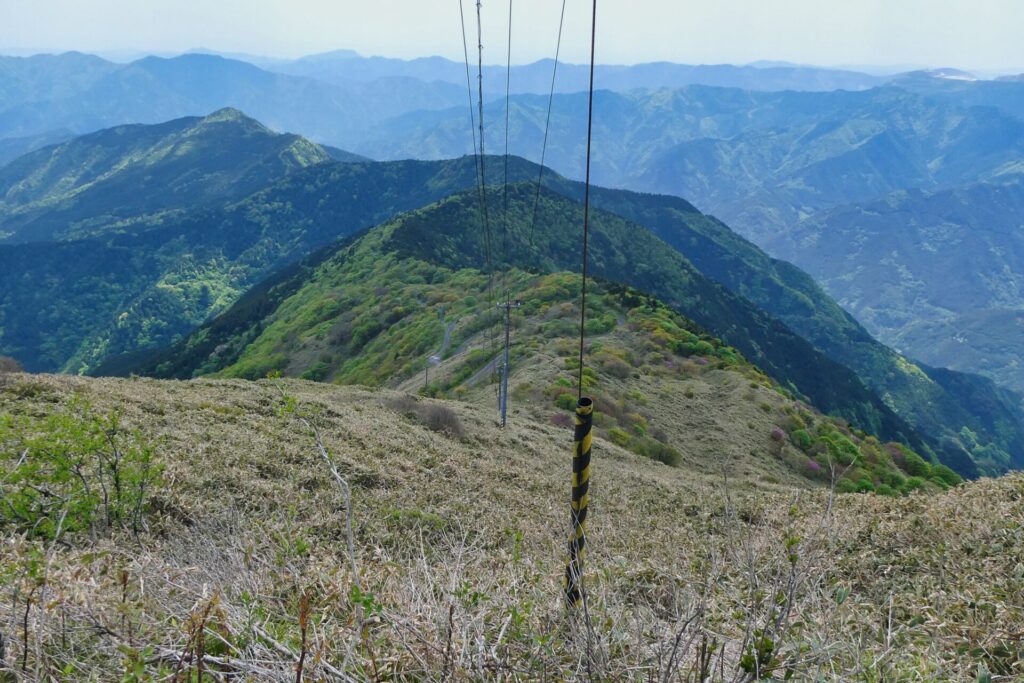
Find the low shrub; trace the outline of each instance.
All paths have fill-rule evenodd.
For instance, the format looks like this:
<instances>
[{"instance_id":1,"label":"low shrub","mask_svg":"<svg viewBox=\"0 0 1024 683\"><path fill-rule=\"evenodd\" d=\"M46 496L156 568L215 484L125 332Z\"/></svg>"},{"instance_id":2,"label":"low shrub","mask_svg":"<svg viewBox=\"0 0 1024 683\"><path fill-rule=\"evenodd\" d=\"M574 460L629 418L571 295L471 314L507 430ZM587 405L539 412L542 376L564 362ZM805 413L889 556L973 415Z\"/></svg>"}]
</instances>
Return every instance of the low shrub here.
<instances>
[{"instance_id":1,"label":"low shrub","mask_svg":"<svg viewBox=\"0 0 1024 683\"><path fill-rule=\"evenodd\" d=\"M929 478L931 474L932 470L931 465L920 456L915 453L904 450L902 454L903 456L902 468L905 472L913 477Z\"/></svg>"},{"instance_id":2,"label":"low shrub","mask_svg":"<svg viewBox=\"0 0 1024 683\"><path fill-rule=\"evenodd\" d=\"M14 358L7 356L0 356L0 374L5 373L14 373L23 372L24 370L20 363Z\"/></svg>"},{"instance_id":3,"label":"low shrub","mask_svg":"<svg viewBox=\"0 0 1024 683\"><path fill-rule=\"evenodd\" d=\"M460 439L465 436L465 430L456 413L445 405L420 401L408 395L403 395L387 401L387 407L397 413L417 421L430 430L441 433Z\"/></svg>"},{"instance_id":4,"label":"low shrub","mask_svg":"<svg viewBox=\"0 0 1024 683\"><path fill-rule=\"evenodd\" d=\"M559 394L555 399L554 402L556 406L562 409L570 411L575 411L577 401L577 397L573 394L568 392Z\"/></svg>"},{"instance_id":5,"label":"low shrub","mask_svg":"<svg viewBox=\"0 0 1024 683\"><path fill-rule=\"evenodd\" d=\"M549 421L554 425L559 427L570 428L574 428L574 420L570 415L564 412L553 413L549 418Z\"/></svg>"},{"instance_id":6,"label":"low shrub","mask_svg":"<svg viewBox=\"0 0 1024 683\"><path fill-rule=\"evenodd\" d=\"M408 395L403 395L386 401L386 406L391 410L402 415L410 417L414 417L418 415L419 407L419 401Z\"/></svg>"},{"instance_id":7,"label":"low shrub","mask_svg":"<svg viewBox=\"0 0 1024 683\"><path fill-rule=\"evenodd\" d=\"M806 451L810 449L813 443L813 439L807 430L803 429L797 429L792 433L791 438L795 445L802 450Z\"/></svg>"},{"instance_id":8,"label":"low shrub","mask_svg":"<svg viewBox=\"0 0 1024 683\"><path fill-rule=\"evenodd\" d=\"M613 427L608 430L608 437L610 441L622 447L626 447L629 443L631 439L630 435L625 431L617 427Z\"/></svg>"},{"instance_id":9,"label":"low shrub","mask_svg":"<svg viewBox=\"0 0 1024 683\"><path fill-rule=\"evenodd\" d=\"M875 488L876 494L883 495L893 497L899 496L899 491L892 487L887 484L881 484Z\"/></svg>"},{"instance_id":10,"label":"low shrub","mask_svg":"<svg viewBox=\"0 0 1024 683\"><path fill-rule=\"evenodd\" d=\"M429 429L436 432L446 433L451 436L457 438L463 438L465 435L465 431L456 413L449 408L445 406L437 404L430 404L422 411L421 416L424 425Z\"/></svg>"},{"instance_id":11,"label":"low shrub","mask_svg":"<svg viewBox=\"0 0 1024 683\"><path fill-rule=\"evenodd\" d=\"M667 445L650 438L642 438L635 443L634 449L639 454L671 466L679 466L682 459L681 454L675 449Z\"/></svg>"},{"instance_id":12,"label":"low shrub","mask_svg":"<svg viewBox=\"0 0 1024 683\"><path fill-rule=\"evenodd\" d=\"M960 484L963 480L958 474L946 465L939 464L932 467L931 479L940 481L949 486L955 486Z\"/></svg>"},{"instance_id":13,"label":"low shrub","mask_svg":"<svg viewBox=\"0 0 1024 683\"><path fill-rule=\"evenodd\" d=\"M904 488L905 493L919 490L923 490L927 488L925 480L920 477L914 476L910 476L906 481Z\"/></svg>"},{"instance_id":14,"label":"low shrub","mask_svg":"<svg viewBox=\"0 0 1024 683\"><path fill-rule=\"evenodd\" d=\"M152 493L159 481L160 469L154 458L154 448L139 432L125 430L116 411L104 416L95 415L87 403L77 403L41 418L25 416L0 416L0 480L4 482L3 503L0 507L0 528L8 526L28 536L53 540L65 533L109 531L117 527L127 527L137 532L142 528Z\"/></svg>"}]
</instances>

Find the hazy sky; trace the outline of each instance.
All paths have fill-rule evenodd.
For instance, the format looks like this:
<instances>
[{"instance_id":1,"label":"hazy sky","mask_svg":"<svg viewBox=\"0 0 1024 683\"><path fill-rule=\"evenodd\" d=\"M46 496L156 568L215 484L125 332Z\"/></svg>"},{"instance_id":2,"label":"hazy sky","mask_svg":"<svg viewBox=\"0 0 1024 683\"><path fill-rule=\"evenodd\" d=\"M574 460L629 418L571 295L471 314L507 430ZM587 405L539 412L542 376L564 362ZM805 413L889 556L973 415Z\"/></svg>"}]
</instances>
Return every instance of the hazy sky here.
<instances>
[{"instance_id":1,"label":"hazy sky","mask_svg":"<svg viewBox=\"0 0 1024 683\"><path fill-rule=\"evenodd\" d=\"M600 63L627 63L662 60L694 63L749 62L757 60L781 60L829 65L856 64L953 66L991 70L1024 70L1024 0L703 0L598 0L598 53ZM289 57L339 48L351 48L368 55L411 57L437 54L461 60L461 37L456 0L0 0L0 50L45 48L51 50L176 52L195 47ZM514 61L527 62L552 54L560 0L514 0ZM485 62L503 62L508 0L484 1ZM590 0L568 0L565 57L579 63L585 60ZM466 0L467 20L475 8L473 0Z\"/></svg>"}]
</instances>

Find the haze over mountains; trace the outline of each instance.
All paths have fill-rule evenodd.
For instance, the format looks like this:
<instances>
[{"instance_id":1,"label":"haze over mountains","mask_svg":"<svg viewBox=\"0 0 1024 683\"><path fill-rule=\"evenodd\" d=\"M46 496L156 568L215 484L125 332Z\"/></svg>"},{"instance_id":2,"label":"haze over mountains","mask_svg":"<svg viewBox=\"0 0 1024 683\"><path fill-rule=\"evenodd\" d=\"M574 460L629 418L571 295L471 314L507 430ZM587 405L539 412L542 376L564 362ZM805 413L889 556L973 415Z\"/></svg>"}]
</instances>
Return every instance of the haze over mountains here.
<instances>
[{"instance_id":1,"label":"haze over mountains","mask_svg":"<svg viewBox=\"0 0 1024 683\"><path fill-rule=\"evenodd\" d=\"M551 61L515 67L507 101L501 67L487 67L479 111L463 64L436 58L402 61L340 51L291 61L197 52L118 63L80 54L0 59L0 540L0 680L188 680L563 680L1016 680L1024 674L1024 575L1019 558L1024 529L1024 80L982 80L952 67L889 75L781 64L691 66L665 63L598 67L592 183L581 183L587 107L580 66L562 65L547 128ZM582 396L593 400L591 442L580 433ZM584 585L583 611L561 579Z\"/></svg>"}]
</instances>

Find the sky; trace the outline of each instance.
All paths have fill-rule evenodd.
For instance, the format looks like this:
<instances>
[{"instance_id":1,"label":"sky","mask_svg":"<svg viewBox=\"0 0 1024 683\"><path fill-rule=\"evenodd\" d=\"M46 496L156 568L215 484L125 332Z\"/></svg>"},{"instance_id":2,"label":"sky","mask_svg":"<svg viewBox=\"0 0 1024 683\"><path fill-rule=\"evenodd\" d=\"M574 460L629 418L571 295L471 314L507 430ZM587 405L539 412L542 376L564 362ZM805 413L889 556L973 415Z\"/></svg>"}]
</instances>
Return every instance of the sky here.
<instances>
[{"instance_id":1,"label":"sky","mask_svg":"<svg viewBox=\"0 0 1024 683\"><path fill-rule=\"evenodd\" d=\"M742 63L771 60L820 65L949 66L992 72L1024 72L1024 0L704 0L598 0L597 62L626 64L662 60L689 63ZM76 50L128 56L132 52L167 54L198 48L291 58L345 47L366 54L408 58L433 55L462 59L459 0L0 0L0 52ZM513 62L522 63L553 56L560 0L513 0ZM564 58L575 63L587 61L591 0L567 0ZM486 63L503 63L510 0L484 0L482 12ZM475 2L464 0L471 40L475 37Z\"/></svg>"}]
</instances>

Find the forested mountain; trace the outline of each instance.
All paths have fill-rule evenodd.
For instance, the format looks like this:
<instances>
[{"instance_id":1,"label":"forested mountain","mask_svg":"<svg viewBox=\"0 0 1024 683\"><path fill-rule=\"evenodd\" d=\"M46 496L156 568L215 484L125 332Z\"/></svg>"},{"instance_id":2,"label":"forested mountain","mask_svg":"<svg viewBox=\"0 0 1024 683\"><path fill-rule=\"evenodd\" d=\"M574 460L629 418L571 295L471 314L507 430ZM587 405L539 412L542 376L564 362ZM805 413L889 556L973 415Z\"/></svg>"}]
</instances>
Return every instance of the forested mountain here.
<instances>
[{"instance_id":1,"label":"forested mountain","mask_svg":"<svg viewBox=\"0 0 1024 683\"><path fill-rule=\"evenodd\" d=\"M398 387L440 397L476 400L486 396L498 354L492 334L499 317L493 295L498 286L523 303L516 311L511 376L518 407L538 411L567 406L575 399L568 388L577 338L579 275L561 270L573 259L554 247L575 232L580 206L559 195L543 193L537 213L552 230L544 235L530 234L535 188L522 184L510 187L508 232L495 232L491 243L509 248L493 278L476 266L487 261L487 240L480 229L476 191L453 196L328 249L251 290L231 310L173 348L158 352L133 368L153 375L185 378L198 374L257 379L273 373L344 384ZM781 349L772 344L792 334L770 327L741 299L721 290L644 230L609 214L595 214L596 266L654 285L662 268L680 272L673 282L664 281L655 287L688 300L669 307L644 292L596 277L588 291L588 326L592 364L586 374L587 390L604 409L600 434L633 451L672 464L705 460L708 454L684 444L685 457L673 445L708 441L698 426L708 418L683 420L687 434L671 414L680 397L703 396L690 409L703 414L713 402L723 413L734 414L749 402L746 413L794 412L789 392L775 384L736 351L671 310L683 306L721 321L721 303L729 304L733 332L766 363L795 379L794 366L778 367L779 360L797 352L846 391L866 396L860 383L791 336ZM863 472L847 476L851 483L871 479L871 488L885 484L893 467L838 421L810 415L811 422L839 427L853 443L864 443ZM916 435L881 408L879 429L899 428L904 439L918 444ZM836 400L835 388L817 384L811 389L825 402ZM735 459L754 454L736 451L734 439L725 438L721 446ZM807 477L808 469L798 456L791 469ZM800 430L808 415L787 423L790 432ZM629 270L629 259L643 254L647 262ZM766 351L744 342L748 332ZM736 389L757 390L738 400Z\"/></svg>"},{"instance_id":2,"label":"forested mountain","mask_svg":"<svg viewBox=\"0 0 1024 683\"><path fill-rule=\"evenodd\" d=\"M857 88L812 92L772 85L772 73L842 73L792 67L697 67L651 64L632 67L605 67L598 79L595 180L605 185L684 196L759 242L817 211L909 188L928 190L1002 179L1021 173L1024 84L1018 81L957 81L926 72L881 81L870 76ZM244 110L268 125L374 158L451 158L472 151L466 128L465 66L437 58L403 61L339 53L271 65L290 74L267 71L251 64L208 54L189 54L170 59L149 57L123 66L76 54L22 59L6 58L0 80L12 94L0 109L0 137L27 141L65 129L80 132L128 122L151 123L230 106ZM536 160L543 137L551 63L539 63L514 69L511 111L510 152ZM572 65L561 65L547 161L569 177L582 177L581 141L586 103ZM488 148L504 149L503 75L498 68L486 80ZM49 85L27 89L20 85L42 70ZM696 74L748 74L733 81ZM707 87L707 82L746 88Z\"/></svg>"},{"instance_id":3,"label":"forested mountain","mask_svg":"<svg viewBox=\"0 0 1024 683\"><path fill-rule=\"evenodd\" d=\"M418 309L414 304L385 296L398 282L424 280L439 283L446 273L484 268L491 251L492 268L503 272L511 267L555 273L574 267L578 254L571 248L581 219L581 204L545 190L540 196L536 231L532 221L536 191L532 183L516 183L508 189L509 216L502 214L489 239L481 226L480 198L475 190L454 195L438 204L402 216L333 251L328 250L312 258L307 265L273 278L228 312L168 351L159 353L133 370L148 374L188 377L198 372L222 371L256 378L276 369L299 375L317 368L320 377L334 377L352 365L377 367L377 380L398 379L420 370L436 341L432 335L400 343L385 344L392 372L366 356L374 340L389 329L414 324L403 319ZM673 309L724 336L771 375L823 408L887 437L919 444L918 437L858 380L855 374L819 353L811 345L747 301L703 276L679 253L639 226L607 212L594 214L591 265L593 276L624 283L657 296ZM507 198L495 188L491 205L503 205ZM431 276L421 270L442 267ZM493 302L485 298L482 304L489 310ZM507 276L498 275L499 288ZM260 300L269 296L276 304Z\"/></svg>"},{"instance_id":4,"label":"forested mountain","mask_svg":"<svg viewBox=\"0 0 1024 683\"><path fill-rule=\"evenodd\" d=\"M594 195L595 204L642 219L707 270L734 273L725 283L777 308L791 326L797 324L817 336L816 340L864 374L870 384L896 400L907 420L944 437L933 441L935 448L953 449L946 457L953 463L958 447L946 440L957 435L945 425L956 424L991 435L1016 439L1020 416L1013 399L996 397L982 417L922 371L875 342L795 268L772 262L754 247L680 200L601 190ZM744 299L706 283L682 290L675 289L693 266L651 262L661 248L640 240L621 253L605 255L601 275L654 293L734 345L777 378L840 414L846 414L857 423L878 425L877 416L864 423L865 417L882 409L873 397L867 412L847 405L849 397L859 394L833 365L807 373L804 366L811 348L791 335L783 325L765 318ZM107 367L186 376L224 366L207 365L211 353L222 358L226 348L240 354L239 339L250 343L268 315L295 289L309 266L305 265L275 277L247 296L233 309L170 352L171 364L158 371L161 361L138 360ZM438 224L460 226L456 245L438 239L435 247L451 258L481 248L466 240L466 217L439 220ZM548 260L554 247L553 237L524 248L521 236L512 248ZM538 223L545 234L566 223L564 205L558 218L542 216ZM580 186L555 179L569 195L579 193ZM275 352L263 348L256 356L266 359L276 358ZM968 472L972 466L962 459L954 465ZM1015 452L1017 447L1001 439L1002 447ZM1004 454L996 459L1008 463L1010 456ZM977 379L965 378L965 384L977 383ZM1000 467L995 460L982 465ZM536 240L541 240L542 230L536 230ZM199 351L183 351L198 345ZM609 219L621 221L614 213Z\"/></svg>"},{"instance_id":5,"label":"forested mountain","mask_svg":"<svg viewBox=\"0 0 1024 683\"><path fill-rule=\"evenodd\" d=\"M594 176L601 184L685 197L759 243L785 231L813 212L907 188L933 189L986 180L1000 181L1024 173L1024 121L1001 109L971 107L888 86L861 92L802 93L793 92L764 93L696 86L681 89L597 94L595 98ZM354 146L354 150L378 158L442 158L461 153L465 148L464 109L400 116ZM547 156L552 167L569 176L582 177L581 133L586 122L586 95L570 94L555 97ZM510 114L510 151L534 159L542 147L547 99L541 96L515 97ZM492 125L486 143L493 149L503 149L504 128ZM504 102L492 103L484 116L491 121L504 119Z\"/></svg>"},{"instance_id":6,"label":"forested mountain","mask_svg":"<svg viewBox=\"0 0 1024 683\"><path fill-rule=\"evenodd\" d=\"M187 210L241 198L273 182L294 169L331 160L344 152L332 153L297 135L275 133L235 109L224 109L202 118L185 118L154 126L132 125L108 129L33 152L0 169L0 240L12 243L91 237L126 230L137 231L140 223L155 227Z\"/></svg>"},{"instance_id":7,"label":"forested mountain","mask_svg":"<svg viewBox=\"0 0 1024 683\"><path fill-rule=\"evenodd\" d=\"M160 223L126 220L118 231L56 243L0 246L3 334L1 352L16 356L31 369L90 370L116 354L168 344L236 301L245 290L277 270L320 247L475 185L475 162L466 158L448 162L320 163L297 170L244 199L189 212ZM682 254L699 273L718 281L748 304L723 304L702 314L697 299L680 299L679 292L651 292L671 301L690 301L681 310L805 395L824 389L832 372L804 375L802 362L788 356L768 361L761 357L782 347L802 348L802 342L753 342L755 329L792 329L834 360L857 373L871 389L865 400L851 399L858 391L836 390L818 402L867 425L880 425L878 396L918 430L929 434L936 449L958 453L964 426L990 448L981 467L994 470L1009 464L1018 452L1020 411L1012 397L995 394L982 406L945 387L946 376L933 376L877 343L799 270L772 259L724 226L678 198L594 189L594 205L653 231ZM563 196L580 199L582 186L549 173L546 186ZM523 160L509 159L511 181L535 181L539 168ZM957 380L975 396L989 393L990 384L968 376ZM769 316L760 322L730 323L732 309ZM605 275L644 289L654 286L613 270ZM488 183L501 182L502 162L490 159ZM969 474L972 466L963 457L956 467ZM253 125L236 116L239 128ZM674 277L664 268L662 278Z\"/></svg>"},{"instance_id":8,"label":"forested mountain","mask_svg":"<svg viewBox=\"0 0 1024 683\"><path fill-rule=\"evenodd\" d=\"M1024 188L1020 181L998 185L982 183L955 189L931 192L901 191L870 202L842 206L820 214L769 240L768 249L804 268L876 336L929 364L985 374L1008 387L1024 388L1020 359L1024 349L1016 322L1024 305Z\"/></svg>"}]
</instances>

